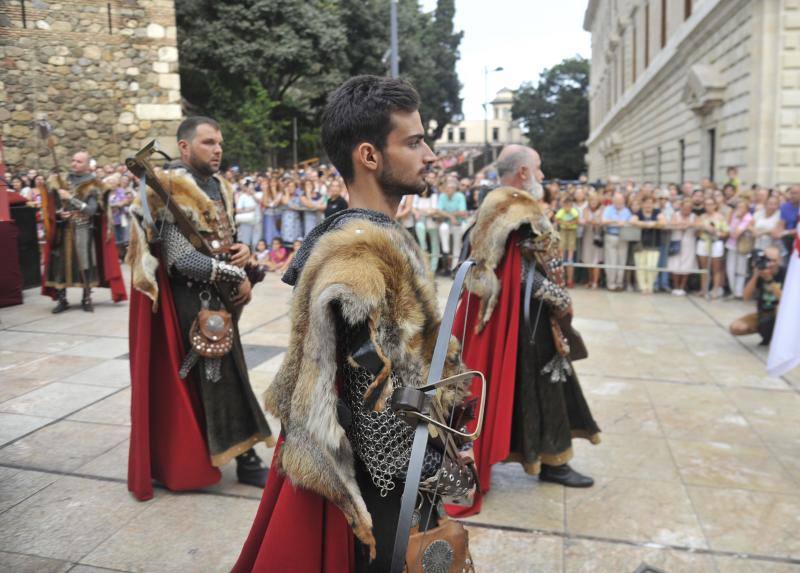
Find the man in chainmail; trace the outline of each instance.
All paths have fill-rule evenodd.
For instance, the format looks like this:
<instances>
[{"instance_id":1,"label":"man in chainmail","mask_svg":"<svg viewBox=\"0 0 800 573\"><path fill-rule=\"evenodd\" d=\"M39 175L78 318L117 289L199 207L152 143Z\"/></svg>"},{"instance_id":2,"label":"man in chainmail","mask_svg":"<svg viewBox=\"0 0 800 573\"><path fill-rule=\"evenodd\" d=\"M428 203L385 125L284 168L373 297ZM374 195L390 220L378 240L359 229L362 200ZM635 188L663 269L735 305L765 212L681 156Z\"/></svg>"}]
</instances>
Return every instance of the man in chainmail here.
<instances>
[{"instance_id":1,"label":"man in chainmail","mask_svg":"<svg viewBox=\"0 0 800 573\"><path fill-rule=\"evenodd\" d=\"M157 173L162 186L213 251L211 256L199 252L175 222L173 215L152 190L134 200L130 246L127 259L131 266L135 295L131 305L132 432L129 489L142 500L152 495L151 476L173 489L195 489L218 481L219 467L236 458L238 481L263 488L269 470L252 447L259 442L274 444L269 427L251 388L237 324L240 313L250 299L252 286L246 268L250 253L248 247L235 241L233 191L228 183L216 175L220 165L222 136L219 126L212 118L192 117L183 121L178 130L178 144L182 158ZM189 337L201 310L217 311L226 308L223 297L231 297L228 307L232 306L232 348L221 357L204 356ZM190 444L199 451L193 459L200 469L189 475L179 466L180 458L169 454L179 447L184 452L192 451ZM177 391L181 393L166 413L155 406L154 394ZM167 349L155 348L151 336L166 337ZM176 427L182 420L175 412L185 413L185 427ZM179 350L172 356L163 356L174 347ZM166 396L160 402L171 402Z\"/></svg>"},{"instance_id":2,"label":"man in chainmail","mask_svg":"<svg viewBox=\"0 0 800 573\"><path fill-rule=\"evenodd\" d=\"M440 319L433 280L426 258L412 237L393 219L403 194L420 194L426 187L425 176L436 157L425 143L417 92L405 81L360 75L347 81L331 95L323 118L322 139L329 157L346 182L352 207L323 220L306 238L283 280L295 288L292 304L292 334L285 360L265 396L267 409L282 420L282 433L273 462L273 471L254 525L233 572L295 571L304 573L327 570L389 572L403 489L414 431L388 404L395 387L425 385ZM436 525L445 513L439 497L465 498L475 485L467 444L459 444L462 454L446 453L434 438L426 453L414 527L423 533ZM427 570L451 570L447 560L454 557L443 540L441 556L432 550L422 557ZM460 386L442 395L444 411L462 411L468 388ZM446 365L444 377L460 372L463 367L454 350ZM457 570L471 570L471 563L462 557Z\"/></svg>"},{"instance_id":3,"label":"man in chainmail","mask_svg":"<svg viewBox=\"0 0 800 573\"><path fill-rule=\"evenodd\" d=\"M84 311L93 312L91 295L93 287L99 286L101 280L94 234L95 228L95 216L102 209L103 193L102 183L96 179L90 164L90 157L87 151L79 151L72 156L71 169L65 182L55 175L49 182L51 189L55 190L59 207L56 212L56 227L53 239L48 246L44 286L55 290L57 303L52 312L57 314L69 309L66 287L80 287L84 290L81 305Z\"/></svg>"}]
</instances>

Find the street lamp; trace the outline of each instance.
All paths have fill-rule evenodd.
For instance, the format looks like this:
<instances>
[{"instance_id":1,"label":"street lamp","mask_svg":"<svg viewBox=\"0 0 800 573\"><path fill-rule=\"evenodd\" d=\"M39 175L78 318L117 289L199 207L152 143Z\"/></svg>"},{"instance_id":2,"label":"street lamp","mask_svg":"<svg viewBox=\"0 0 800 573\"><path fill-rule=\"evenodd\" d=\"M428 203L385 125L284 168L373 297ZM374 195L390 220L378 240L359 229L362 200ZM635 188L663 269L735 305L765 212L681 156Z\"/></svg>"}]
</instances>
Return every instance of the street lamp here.
<instances>
[{"instance_id":1,"label":"street lamp","mask_svg":"<svg viewBox=\"0 0 800 573\"><path fill-rule=\"evenodd\" d=\"M488 163L488 155L486 155L489 148L488 133L488 107L489 103L488 96L488 77L490 73L502 71L505 69L501 66L499 66L491 70L486 66L484 66L484 95L485 95L483 107L484 107L484 145L485 163Z\"/></svg>"}]
</instances>

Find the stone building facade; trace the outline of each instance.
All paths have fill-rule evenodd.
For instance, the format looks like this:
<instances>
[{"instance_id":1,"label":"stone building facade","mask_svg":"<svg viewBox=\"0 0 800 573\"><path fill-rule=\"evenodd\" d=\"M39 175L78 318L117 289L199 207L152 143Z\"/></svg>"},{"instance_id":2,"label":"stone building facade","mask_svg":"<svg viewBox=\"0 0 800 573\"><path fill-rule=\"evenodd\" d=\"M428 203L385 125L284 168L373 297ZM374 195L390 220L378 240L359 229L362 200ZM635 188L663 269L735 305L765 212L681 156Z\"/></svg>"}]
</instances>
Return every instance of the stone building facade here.
<instances>
[{"instance_id":1,"label":"stone building facade","mask_svg":"<svg viewBox=\"0 0 800 573\"><path fill-rule=\"evenodd\" d=\"M35 127L36 120L45 119L53 126L57 154L62 168L67 168L70 154L81 147L87 149L100 163L119 162L153 138L159 139L168 148L174 148L174 135L182 115L174 6L173 0L54 1L46 0L0 0L0 122L7 166L12 170L24 168L51 169L52 161Z\"/></svg>"},{"instance_id":2,"label":"stone building facade","mask_svg":"<svg viewBox=\"0 0 800 573\"><path fill-rule=\"evenodd\" d=\"M737 166L742 182L774 186L800 182L800 0L589 0L583 27L592 34L590 97L590 132L587 157L590 179L605 179L611 176L661 183L699 180L706 177L722 183L727 166Z\"/></svg>"}]
</instances>

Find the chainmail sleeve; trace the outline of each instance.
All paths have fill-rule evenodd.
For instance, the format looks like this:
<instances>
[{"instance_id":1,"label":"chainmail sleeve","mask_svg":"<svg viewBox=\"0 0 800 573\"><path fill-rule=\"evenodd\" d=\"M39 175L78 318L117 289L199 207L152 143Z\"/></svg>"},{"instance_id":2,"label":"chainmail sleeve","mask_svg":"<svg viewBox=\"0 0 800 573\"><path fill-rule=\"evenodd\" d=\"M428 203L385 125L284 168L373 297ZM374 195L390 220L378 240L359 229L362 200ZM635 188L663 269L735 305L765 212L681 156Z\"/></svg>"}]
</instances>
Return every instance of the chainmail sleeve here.
<instances>
[{"instance_id":1,"label":"chainmail sleeve","mask_svg":"<svg viewBox=\"0 0 800 573\"><path fill-rule=\"evenodd\" d=\"M561 311L565 310L571 305L571 298L567 290L550 280L536 268L533 275L533 280L532 297L537 300L543 300L550 308ZM532 262L525 261L522 268L523 276L523 283L529 268Z\"/></svg>"},{"instance_id":2,"label":"chainmail sleeve","mask_svg":"<svg viewBox=\"0 0 800 573\"><path fill-rule=\"evenodd\" d=\"M85 202L73 196L68 203L72 210L79 211L84 215L90 217L96 213L98 208L98 202L95 194L91 194Z\"/></svg>"},{"instance_id":3,"label":"chainmail sleeve","mask_svg":"<svg viewBox=\"0 0 800 573\"><path fill-rule=\"evenodd\" d=\"M345 349L348 359L342 362L343 402L349 412L350 422L346 430L354 452L366 468L375 486L384 497L405 479L412 449L414 430L389 407L377 410L365 402L364 396L375 375L371 372L369 350L364 350L364 344L373 344L363 334L367 326L357 329L344 329ZM454 497L464 497L474 485L474 477L469 469L461 468L456 462L443 457L442 452L430 441L424 459L421 489ZM393 387L403 384L393 372L388 382ZM359 358L357 363L353 358L356 354ZM376 354L373 346L372 353Z\"/></svg>"},{"instance_id":4,"label":"chainmail sleeve","mask_svg":"<svg viewBox=\"0 0 800 573\"><path fill-rule=\"evenodd\" d=\"M198 251L194 247L174 224L164 223L162 234L166 255L167 266L170 271L176 272L191 280L206 282L229 282L239 284L247 278L244 270L231 264L219 261Z\"/></svg>"}]
</instances>

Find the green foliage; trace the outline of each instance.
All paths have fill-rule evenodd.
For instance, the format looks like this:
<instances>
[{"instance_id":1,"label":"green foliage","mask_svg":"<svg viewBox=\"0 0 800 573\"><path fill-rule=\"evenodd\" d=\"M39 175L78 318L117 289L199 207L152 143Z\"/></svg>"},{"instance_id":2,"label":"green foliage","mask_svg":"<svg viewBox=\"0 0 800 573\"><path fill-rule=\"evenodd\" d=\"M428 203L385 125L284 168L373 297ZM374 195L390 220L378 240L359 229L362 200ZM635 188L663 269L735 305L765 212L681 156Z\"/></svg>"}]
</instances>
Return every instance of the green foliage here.
<instances>
[{"instance_id":1,"label":"green foliage","mask_svg":"<svg viewBox=\"0 0 800 573\"><path fill-rule=\"evenodd\" d=\"M389 45L389 0L175 0L181 67L182 94L192 112L215 116L225 128L226 157L246 165L289 161L292 118L297 118L299 134L298 149L300 159L321 153L319 138L320 115L328 93L349 76L361 74L386 75L389 63L382 61ZM453 33L454 0L439 0L432 15L421 12L418 0L399 0L400 75L413 83L421 94L423 123L437 128L428 130L430 139L435 140L453 116L461 112L460 87L455 70L461 33Z\"/></svg>"},{"instance_id":2,"label":"green foliage","mask_svg":"<svg viewBox=\"0 0 800 573\"><path fill-rule=\"evenodd\" d=\"M531 145L538 150L542 157L543 169L548 178L575 179L585 171L586 140L589 134L589 106L588 97L589 75L589 61L579 56L563 60L557 65L541 72L538 84L524 83L516 93L512 111L513 118L523 120L526 126L526 133Z\"/></svg>"}]
</instances>

